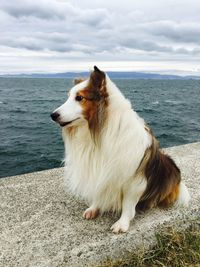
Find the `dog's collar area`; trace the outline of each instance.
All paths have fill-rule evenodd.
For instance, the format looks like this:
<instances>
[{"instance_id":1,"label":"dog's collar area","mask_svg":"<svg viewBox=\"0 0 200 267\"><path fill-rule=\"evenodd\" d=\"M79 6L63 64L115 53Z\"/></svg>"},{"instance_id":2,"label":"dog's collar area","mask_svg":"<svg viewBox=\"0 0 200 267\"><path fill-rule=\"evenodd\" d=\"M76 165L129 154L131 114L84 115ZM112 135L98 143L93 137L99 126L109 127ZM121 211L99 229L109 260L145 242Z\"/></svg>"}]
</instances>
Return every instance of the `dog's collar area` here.
<instances>
[{"instance_id":1,"label":"dog's collar area","mask_svg":"<svg viewBox=\"0 0 200 267\"><path fill-rule=\"evenodd\" d=\"M60 123L60 126L63 127L70 124L75 121L81 118L77 118L73 120L68 122Z\"/></svg>"}]
</instances>

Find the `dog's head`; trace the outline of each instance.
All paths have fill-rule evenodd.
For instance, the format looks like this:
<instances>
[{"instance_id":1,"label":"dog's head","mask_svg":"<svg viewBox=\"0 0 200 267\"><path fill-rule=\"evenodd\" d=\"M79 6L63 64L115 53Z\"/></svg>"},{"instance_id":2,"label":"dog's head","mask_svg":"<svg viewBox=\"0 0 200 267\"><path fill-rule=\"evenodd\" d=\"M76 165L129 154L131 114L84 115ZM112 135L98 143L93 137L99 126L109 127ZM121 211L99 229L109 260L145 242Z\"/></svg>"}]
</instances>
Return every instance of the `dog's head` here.
<instances>
[{"instance_id":1,"label":"dog's head","mask_svg":"<svg viewBox=\"0 0 200 267\"><path fill-rule=\"evenodd\" d=\"M85 80L81 79L75 79L75 86L70 90L67 101L59 107L51 114L51 118L61 126L67 128L80 125L86 122L93 136L101 129L106 118L106 108L108 104L108 95L106 87L106 76L104 72L100 70L95 66L93 71L90 75L89 79Z\"/></svg>"}]
</instances>

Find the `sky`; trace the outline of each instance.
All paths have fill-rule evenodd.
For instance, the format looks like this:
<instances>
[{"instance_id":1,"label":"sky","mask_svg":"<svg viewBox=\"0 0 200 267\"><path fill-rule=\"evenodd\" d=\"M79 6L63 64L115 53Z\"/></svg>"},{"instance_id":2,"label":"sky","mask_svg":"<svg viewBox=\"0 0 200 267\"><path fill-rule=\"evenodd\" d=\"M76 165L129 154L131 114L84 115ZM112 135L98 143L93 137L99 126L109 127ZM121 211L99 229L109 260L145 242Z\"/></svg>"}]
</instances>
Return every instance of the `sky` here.
<instances>
[{"instance_id":1,"label":"sky","mask_svg":"<svg viewBox=\"0 0 200 267\"><path fill-rule=\"evenodd\" d=\"M91 70L94 64L103 70L122 71L136 71L186 75L200 75L200 0L125 0L121 1L113 0L9 0L0 0L0 74L33 73L51 73L71 71L86 71Z\"/></svg>"}]
</instances>

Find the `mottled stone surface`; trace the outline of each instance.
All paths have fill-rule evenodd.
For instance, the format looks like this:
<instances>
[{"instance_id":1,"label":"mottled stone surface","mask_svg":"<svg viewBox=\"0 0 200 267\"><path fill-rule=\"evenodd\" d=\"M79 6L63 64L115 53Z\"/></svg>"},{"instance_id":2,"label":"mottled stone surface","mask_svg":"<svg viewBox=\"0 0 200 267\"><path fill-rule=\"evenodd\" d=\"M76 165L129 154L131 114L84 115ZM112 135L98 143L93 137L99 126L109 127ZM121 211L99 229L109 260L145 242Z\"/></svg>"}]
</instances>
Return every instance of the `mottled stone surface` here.
<instances>
[{"instance_id":1,"label":"mottled stone surface","mask_svg":"<svg viewBox=\"0 0 200 267\"><path fill-rule=\"evenodd\" d=\"M82 266L98 264L107 258L113 259L126 257L126 253L133 251L140 245L148 246L154 242L154 232L164 224L180 222L182 220L182 227L187 223L187 218L194 218L199 215L200 191L200 142L166 149L169 154L173 157L180 168L182 172L183 179L189 188L192 198L189 209L178 209L174 207L168 210L163 210L155 209L141 215L137 215L132 222L128 233L119 235L114 235L110 230L110 226L116 221L117 217L110 214L106 214L92 221L82 220L82 213L87 206L65 192L63 177L63 168L55 169L2 179L0 181L0 266L5 267L28 266L53 267Z\"/></svg>"}]
</instances>

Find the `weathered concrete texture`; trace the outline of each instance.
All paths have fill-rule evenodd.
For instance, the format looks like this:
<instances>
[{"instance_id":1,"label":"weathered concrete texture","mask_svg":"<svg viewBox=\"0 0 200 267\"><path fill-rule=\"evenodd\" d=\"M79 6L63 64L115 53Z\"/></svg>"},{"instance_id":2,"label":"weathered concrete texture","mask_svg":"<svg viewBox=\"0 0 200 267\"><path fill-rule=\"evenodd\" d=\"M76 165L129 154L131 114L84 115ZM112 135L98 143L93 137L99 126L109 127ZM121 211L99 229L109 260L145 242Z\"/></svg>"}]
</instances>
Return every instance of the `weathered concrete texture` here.
<instances>
[{"instance_id":1,"label":"weathered concrete texture","mask_svg":"<svg viewBox=\"0 0 200 267\"><path fill-rule=\"evenodd\" d=\"M132 251L141 244L148 245L153 241L154 231L166 222L175 222L181 219L185 225L187 217L194 218L199 215L200 189L200 143L196 143L167 149L167 151L176 161L182 171L182 175L191 193L192 199L190 207L186 210L174 208L165 211L157 209L152 210L142 215L137 215L131 225L130 231L126 234L119 235L115 235L110 231L110 227L118 217L108 214L93 221L87 221L82 218L82 213L86 207L85 204L78 201L72 196L64 191L63 174L63 168L56 169L13 177L0 180L0 204L1 208L0 215L0 266L6 267L27 266L61 267L74 266L97 265L108 257L112 259L126 257L126 253Z\"/></svg>"}]
</instances>

